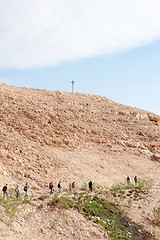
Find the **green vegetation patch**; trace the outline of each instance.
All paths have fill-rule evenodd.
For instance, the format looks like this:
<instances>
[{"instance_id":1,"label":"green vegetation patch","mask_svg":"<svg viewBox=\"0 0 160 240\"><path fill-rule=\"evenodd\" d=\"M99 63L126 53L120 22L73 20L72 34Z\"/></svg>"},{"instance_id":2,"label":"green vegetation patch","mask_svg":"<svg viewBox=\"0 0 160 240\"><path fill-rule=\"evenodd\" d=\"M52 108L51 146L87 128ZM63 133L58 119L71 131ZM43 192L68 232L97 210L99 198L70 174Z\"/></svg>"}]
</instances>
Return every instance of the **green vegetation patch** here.
<instances>
[{"instance_id":1,"label":"green vegetation patch","mask_svg":"<svg viewBox=\"0 0 160 240\"><path fill-rule=\"evenodd\" d=\"M1 196L0 201L0 206L4 211L4 216L7 216L8 218L7 222L9 223L7 224L11 224L12 220L13 222L14 217L16 217L21 210L25 208L25 204L31 204L32 197L28 199L28 198L23 200L22 198L17 198L16 199L15 194L13 189L10 189L9 193L9 197L7 199L3 199ZM4 217L3 217L2 221L5 222Z\"/></svg>"},{"instance_id":2,"label":"green vegetation patch","mask_svg":"<svg viewBox=\"0 0 160 240\"><path fill-rule=\"evenodd\" d=\"M146 180L140 179L138 182L137 186L128 182L117 184L112 185L110 189L110 191L112 195L115 199L118 204L119 204L125 201L129 204L128 205L129 208L132 202L132 201L136 201L140 200L145 197L148 193L150 188L151 188L153 184L153 180Z\"/></svg>"},{"instance_id":3,"label":"green vegetation patch","mask_svg":"<svg viewBox=\"0 0 160 240\"><path fill-rule=\"evenodd\" d=\"M132 221L126 216L124 212L119 209L118 205L108 201L101 197L97 194L79 193L75 193L74 196L64 195L59 198L56 194L48 203L48 207L49 205L52 209L56 208L77 209L81 213L89 220L91 220L98 224L101 224L107 232L111 239L117 240L120 239L124 239L128 240L131 239L135 240L148 239L154 239L152 235L144 230L138 225Z\"/></svg>"}]
</instances>

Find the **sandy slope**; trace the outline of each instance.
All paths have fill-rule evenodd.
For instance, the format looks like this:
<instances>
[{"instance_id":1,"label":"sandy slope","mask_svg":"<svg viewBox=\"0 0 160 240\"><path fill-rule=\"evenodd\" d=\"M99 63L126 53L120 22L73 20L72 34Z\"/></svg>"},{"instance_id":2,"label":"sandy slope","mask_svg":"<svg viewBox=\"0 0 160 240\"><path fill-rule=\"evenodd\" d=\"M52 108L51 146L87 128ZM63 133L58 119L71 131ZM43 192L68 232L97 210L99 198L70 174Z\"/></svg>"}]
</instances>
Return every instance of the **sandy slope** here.
<instances>
[{"instance_id":1,"label":"sandy slope","mask_svg":"<svg viewBox=\"0 0 160 240\"><path fill-rule=\"evenodd\" d=\"M47 191L44 189L48 186L48 182L52 179L56 185L60 179L64 187L68 188L69 182L74 180L78 186L80 186L91 179L95 182L106 186L110 186L114 183L124 181L129 174L133 182L134 174L140 178L153 179L156 184L160 182L160 117L149 112L115 103L108 99L103 97L76 93L77 94L31 89L19 88L2 84L0 84L0 185L2 186L7 182L10 188L16 184L23 185L26 181L29 182L31 192L35 186L42 192ZM136 221L142 223L149 229L150 223L145 220L141 216L144 210L147 217L147 214L152 214L153 207L156 205L160 197L160 191L155 189L156 195L156 199L154 193L148 198L147 203L141 203L141 209L135 206L130 212L130 216ZM76 239L94 239L88 229L82 236L75 234L82 234L78 229L78 225L80 228L81 218L77 213L67 213L70 219L77 219L77 230L72 230ZM35 223L32 221L35 231L31 239L38 239L45 238L45 232L38 236L36 230ZM8 239L21 239L12 235L12 230L8 231L6 226L4 232L0 235L5 236L5 230L8 235ZM61 239L61 234L54 230L55 239ZM70 227L65 229L66 239L71 233ZM99 228L97 235L100 234L99 239L103 239L103 234ZM159 231L156 227L152 226L158 237ZM26 238L30 236L25 233L23 237ZM87 230L87 222L83 220ZM44 225L40 220L38 225ZM43 213L40 215L43 220ZM27 228L23 231L27 232Z\"/></svg>"}]
</instances>

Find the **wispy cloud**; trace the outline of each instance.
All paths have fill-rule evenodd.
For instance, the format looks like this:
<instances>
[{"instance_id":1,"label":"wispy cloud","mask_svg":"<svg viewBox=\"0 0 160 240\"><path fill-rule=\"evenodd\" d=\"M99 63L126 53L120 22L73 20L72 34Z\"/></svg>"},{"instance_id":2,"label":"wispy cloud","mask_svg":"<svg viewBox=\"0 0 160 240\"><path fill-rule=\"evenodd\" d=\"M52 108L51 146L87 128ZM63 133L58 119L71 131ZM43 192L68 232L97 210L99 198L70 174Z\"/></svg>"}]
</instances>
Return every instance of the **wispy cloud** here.
<instances>
[{"instance_id":1,"label":"wispy cloud","mask_svg":"<svg viewBox=\"0 0 160 240\"><path fill-rule=\"evenodd\" d=\"M107 54L132 48L145 44L160 38L160 0L68 0L11 0L0 0L0 68L17 68L21 69L47 66L51 66L59 63L65 61L96 56L103 54Z\"/></svg>"}]
</instances>

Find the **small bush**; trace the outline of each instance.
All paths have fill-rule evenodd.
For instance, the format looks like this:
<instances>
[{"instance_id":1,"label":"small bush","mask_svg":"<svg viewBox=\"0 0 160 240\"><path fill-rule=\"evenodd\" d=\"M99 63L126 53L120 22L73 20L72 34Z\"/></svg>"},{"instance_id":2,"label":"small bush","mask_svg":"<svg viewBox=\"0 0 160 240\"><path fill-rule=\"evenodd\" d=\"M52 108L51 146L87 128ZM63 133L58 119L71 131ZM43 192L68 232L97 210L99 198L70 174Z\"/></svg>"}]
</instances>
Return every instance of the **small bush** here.
<instances>
[{"instance_id":1,"label":"small bush","mask_svg":"<svg viewBox=\"0 0 160 240\"><path fill-rule=\"evenodd\" d=\"M41 195L38 199L42 201L43 201L48 198L50 197L46 195Z\"/></svg>"},{"instance_id":2,"label":"small bush","mask_svg":"<svg viewBox=\"0 0 160 240\"><path fill-rule=\"evenodd\" d=\"M64 208L68 209L73 208L74 202L73 200L66 195L61 197L59 197L56 195L55 194L51 201L49 201L48 205L53 208L56 207L60 208Z\"/></svg>"}]
</instances>

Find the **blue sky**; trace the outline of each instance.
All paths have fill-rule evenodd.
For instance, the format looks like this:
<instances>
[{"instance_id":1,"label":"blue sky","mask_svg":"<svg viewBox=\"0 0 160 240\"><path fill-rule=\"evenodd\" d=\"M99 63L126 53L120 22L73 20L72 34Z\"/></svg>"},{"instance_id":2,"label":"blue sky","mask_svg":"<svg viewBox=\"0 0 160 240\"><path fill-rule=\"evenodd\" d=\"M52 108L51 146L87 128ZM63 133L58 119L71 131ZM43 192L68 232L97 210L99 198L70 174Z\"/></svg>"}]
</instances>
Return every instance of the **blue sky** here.
<instances>
[{"instance_id":1,"label":"blue sky","mask_svg":"<svg viewBox=\"0 0 160 240\"><path fill-rule=\"evenodd\" d=\"M95 57L83 60L80 60L63 63L53 67L48 67L36 69L22 70L7 69L0 72L1 81L11 85L40 89L57 90L67 92L71 92L71 81L75 80L75 92L93 94L107 97L116 102L150 111L160 115L160 69L159 65L160 61L160 41L153 42L154 43L118 54L113 54L106 56Z\"/></svg>"},{"instance_id":2,"label":"blue sky","mask_svg":"<svg viewBox=\"0 0 160 240\"><path fill-rule=\"evenodd\" d=\"M133 0L111 0L90 0L86 1L70 0L66 1L62 0L48 0L47 2L43 0L27 1L11 0L5 1L0 0L0 82L12 85L38 89L57 90L67 92L71 92L71 81L75 80L75 92L94 94L107 97L116 102L150 111L160 115L160 96L159 92L160 88L160 70L159 66L160 58L160 1L154 0Z\"/></svg>"}]
</instances>

